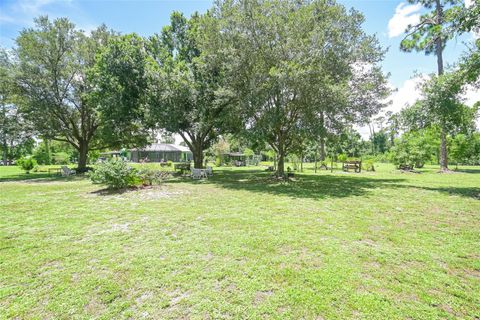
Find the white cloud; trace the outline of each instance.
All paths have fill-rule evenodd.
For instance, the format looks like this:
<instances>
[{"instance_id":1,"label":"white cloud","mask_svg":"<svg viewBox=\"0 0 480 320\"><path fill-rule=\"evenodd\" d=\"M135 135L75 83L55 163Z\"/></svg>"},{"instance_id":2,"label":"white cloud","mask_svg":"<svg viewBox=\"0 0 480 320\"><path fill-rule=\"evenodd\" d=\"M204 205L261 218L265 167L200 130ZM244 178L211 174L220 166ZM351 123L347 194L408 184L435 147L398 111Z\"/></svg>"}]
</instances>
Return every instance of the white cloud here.
<instances>
[{"instance_id":1,"label":"white cloud","mask_svg":"<svg viewBox=\"0 0 480 320\"><path fill-rule=\"evenodd\" d=\"M418 86L427 79L427 75L420 75L420 76L406 80L401 87L391 94L390 99L393 103L385 109L385 112L390 111L394 113L398 112L406 107L413 105L421 96L421 91Z\"/></svg>"},{"instance_id":2,"label":"white cloud","mask_svg":"<svg viewBox=\"0 0 480 320\"><path fill-rule=\"evenodd\" d=\"M464 103L469 106L473 106L475 103L480 101L480 89L473 86L468 86L466 89L464 94L462 98L464 99Z\"/></svg>"},{"instance_id":3,"label":"white cloud","mask_svg":"<svg viewBox=\"0 0 480 320\"><path fill-rule=\"evenodd\" d=\"M387 100L391 100L391 104L384 109L379 115L385 115L386 112L390 111L393 113L397 113L403 109L412 105L419 99L421 98L421 91L418 86L429 77L423 74L413 78L409 79L404 82L399 88L395 88L395 86L391 85L391 89L395 89ZM370 133L368 126L364 126L357 128L363 139L369 139ZM375 126L375 130L379 130L378 126Z\"/></svg>"},{"instance_id":4,"label":"white cloud","mask_svg":"<svg viewBox=\"0 0 480 320\"><path fill-rule=\"evenodd\" d=\"M418 23L420 20L420 14L419 12L422 7L421 4L409 5L403 2L396 7L395 13L388 23L388 36L391 38L396 37L404 33L407 27L414 24Z\"/></svg>"},{"instance_id":5,"label":"white cloud","mask_svg":"<svg viewBox=\"0 0 480 320\"><path fill-rule=\"evenodd\" d=\"M385 115L386 112L390 111L393 113L397 113L403 109L412 105L422 96L419 86L424 81L429 79L429 75L423 74L416 77L406 80L397 90L393 92L387 100L391 100L393 102L378 115ZM476 102L480 101L480 89L473 86L469 86L465 88L465 92L462 96L463 102L468 106L473 106ZM368 126L363 126L359 127L356 127L363 139L369 139L370 133ZM477 121L477 126L480 130L480 118ZM375 126L375 130L379 130L378 126ZM391 88L395 88L392 84Z\"/></svg>"},{"instance_id":6,"label":"white cloud","mask_svg":"<svg viewBox=\"0 0 480 320\"><path fill-rule=\"evenodd\" d=\"M464 103L469 106L473 106L476 103L480 101L480 88L479 88L472 86L468 86L465 91L465 92L462 97L464 99ZM476 121L477 129L480 130L480 117L478 117Z\"/></svg>"},{"instance_id":7,"label":"white cloud","mask_svg":"<svg viewBox=\"0 0 480 320\"><path fill-rule=\"evenodd\" d=\"M53 0L41 0L27 1L23 0L25 1L20 1L17 5L17 6L23 13L34 16L39 14L41 12L42 8L43 7L53 2Z\"/></svg>"},{"instance_id":8,"label":"white cloud","mask_svg":"<svg viewBox=\"0 0 480 320\"><path fill-rule=\"evenodd\" d=\"M0 24L13 24L21 26L29 26L33 24L33 19L41 15L51 15L50 9L51 9L53 5L58 5L62 8L67 8L72 6L72 0L19 0L4 8L3 9L4 13L0 14Z\"/></svg>"}]
</instances>

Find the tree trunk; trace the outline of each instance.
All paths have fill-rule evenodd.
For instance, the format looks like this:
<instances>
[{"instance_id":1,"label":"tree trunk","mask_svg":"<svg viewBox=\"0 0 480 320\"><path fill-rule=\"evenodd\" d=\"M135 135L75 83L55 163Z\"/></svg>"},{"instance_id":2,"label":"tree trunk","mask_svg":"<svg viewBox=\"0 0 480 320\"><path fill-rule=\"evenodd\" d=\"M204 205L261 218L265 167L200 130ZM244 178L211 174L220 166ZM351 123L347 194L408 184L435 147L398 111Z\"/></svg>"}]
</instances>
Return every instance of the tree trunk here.
<instances>
[{"instance_id":1,"label":"tree trunk","mask_svg":"<svg viewBox=\"0 0 480 320\"><path fill-rule=\"evenodd\" d=\"M443 58L443 45L441 36L440 36L435 39L436 46L436 51L437 61L438 75L442 75L444 73ZM443 23L443 10L441 5L440 0L436 0L436 22L437 26L441 26Z\"/></svg>"},{"instance_id":2,"label":"tree trunk","mask_svg":"<svg viewBox=\"0 0 480 320\"><path fill-rule=\"evenodd\" d=\"M447 139L447 134L444 122L442 123L441 134L440 160L440 167L441 171L448 171L448 166ZM443 60L443 47L442 38L438 37L435 41L436 45L437 67L439 76L443 75L444 71ZM436 22L439 27L443 24L443 10L441 5L440 0L436 0Z\"/></svg>"},{"instance_id":3,"label":"tree trunk","mask_svg":"<svg viewBox=\"0 0 480 320\"><path fill-rule=\"evenodd\" d=\"M51 157L50 144L50 140L48 139L44 139L46 151L47 156L46 163L48 165L52 164L51 163Z\"/></svg>"},{"instance_id":4,"label":"tree trunk","mask_svg":"<svg viewBox=\"0 0 480 320\"><path fill-rule=\"evenodd\" d=\"M77 171L80 172L85 172L86 170L87 163L88 157L88 143L84 141L80 141L79 144L78 153L79 151L79 157Z\"/></svg>"},{"instance_id":5,"label":"tree trunk","mask_svg":"<svg viewBox=\"0 0 480 320\"><path fill-rule=\"evenodd\" d=\"M285 144L284 140L283 135L284 134L280 133L278 139L278 143L277 147L278 153L278 157L277 162L278 160L277 167L277 177L279 177L286 178L284 165L285 163L285 156L286 158L285 149Z\"/></svg>"},{"instance_id":6,"label":"tree trunk","mask_svg":"<svg viewBox=\"0 0 480 320\"><path fill-rule=\"evenodd\" d=\"M441 133L441 137L440 156L440 167L441 171L448 171L448 165L447 146L447 137L445 128L442 125Z\"/></svg>"},{"instance_id":7,"label":"tree trunk","mask_svg":"<svg viewBox=\"0 0 480 320\"><path fill-rule=\"evenodd\" d=\"M8 151L7 153L8 147L6 140L3 144L3 162L6 167L8 164Z\"/></svg>"},{"instance_id":8,"label":"tree trunk","mask_svg":"<svg viewBox=\"0 0 480 320\"><path fill-rule=\"evenodd\" d=\"M320 161L324 162L326 157L325 148L325 139L326 138L322 137L320 139Z\"/></svg>"},{"instance_id":9,"label":"tree trunk","mask_svg":"<svg viewBox=\"0 0 480 320\"><path fill-rule=\"evenodd\" d=\"M301 155L300 162L301 160L300 167L300 172L303 172L303 152Z\"/></svg>"},{"instance_id":10,"label":"tree trunk","mask_svg":"<svg viewBox=\"0 0 480 320\"><path fill-rule=\"evenodd\" d=\"M199 143L193 145L194 149L193 151L192 149L193 154L194 166L194 168L199 169L203 168L203 159L204 161L203 150L202 145Z\"/></svg>"},{"instance_id":11,"label":"tree trunk","mask_svg":"<svg viewBox=\"0 0 480 320\"><path fill-rule=\"evenodd\" d=\"M284 150L279 150L278 158L277 171L277 176L280 177L285 177L284 166L284 158L285 160Z\"/></svg>"},{"instance_id":12,"label":"tree trunk","mask_svg":"<svg viewBox=\"0 0 480 320\"><path fill-rule=\"evenodd\" d=\"M314 163L315 161L314 172L317 173L317 150L315 150Z\"/></svg>"}]
</instances>

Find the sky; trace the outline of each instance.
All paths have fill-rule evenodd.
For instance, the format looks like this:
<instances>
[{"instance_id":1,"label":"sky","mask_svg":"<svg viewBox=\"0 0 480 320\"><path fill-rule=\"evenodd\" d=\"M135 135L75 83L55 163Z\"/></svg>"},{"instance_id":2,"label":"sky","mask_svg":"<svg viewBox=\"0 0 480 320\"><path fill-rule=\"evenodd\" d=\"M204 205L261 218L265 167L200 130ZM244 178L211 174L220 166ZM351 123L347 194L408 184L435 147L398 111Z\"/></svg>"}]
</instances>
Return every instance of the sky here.
<instances>
[{"instance_id":1,"label":"sky","mask_svg":"<svg viewBox=\"0 0 480 320\"><path fill-rule=\"evenodd\" d=\"M0 46L7 48L14 46L14 40L22 29L33 26L33 19L41 15L47 15L51 18L67 17L81 29L89 31L104 23L110 28L123 33L135 32L143 36L147 36L160 32L163 26L169 23L169 16L172 11L181 11L187 16L196 11L204 12L213 5L211 0L179 0L175 1L163 0L0 0ZM400 41L408 24L415 23L424 11L420 5L409 5L406 0L336 0L348 8L354 8L365 15L364 30L369 34L375 34L383 47L389 49L382 64L384 71L390 74L389 81L391 85L395 90L390 98L393 103L386 109L395 112L412 103L421 96L417 86L420 81L416 75L427 75L436 71L436 56L426 56L421 53L406 53L399 50ZM466 34L449 41L444 53L444 61L448 64L454 64L476 36L472 34ZM465 97L467 104L472 104L480 99L480 91L471 89L467 93ZM362 135L367 135L367 128L361 128ZM466 0L467 5L474 0Z\"/></svg>"}]
</instances>

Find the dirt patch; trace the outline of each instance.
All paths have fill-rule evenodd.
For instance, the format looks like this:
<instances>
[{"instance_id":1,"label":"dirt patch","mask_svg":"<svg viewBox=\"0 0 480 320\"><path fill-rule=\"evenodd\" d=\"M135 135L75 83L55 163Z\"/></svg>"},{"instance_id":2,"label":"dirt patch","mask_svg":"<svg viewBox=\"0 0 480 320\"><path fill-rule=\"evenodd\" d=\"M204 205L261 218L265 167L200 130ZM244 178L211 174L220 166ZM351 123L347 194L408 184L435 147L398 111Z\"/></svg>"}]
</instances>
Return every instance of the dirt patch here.
<instances>
[{"instance_id":1,"label":"dirt patch","mask_svg":"<svg viewBox=\"0 0 480 320\"><path fill-rule=\"evenodd\" d=\"M105 312L106 311L106 307L104 303L96 296L95 296L90 299L90 300L84 307L84 309L88 314L93 315L99 315Z\"/></svg>"},{"instance_id":2,"label":"dirt patch","mask_svg":"<svg viewBox=\"0 0 480 320\"><path fill-rule=\"evenodd\" d=\"M152 292L148 291L143 293L135 299L136 304L140 306L144 304L147 301L153 298L154 296L154 294Z\"/></svg>"},{"instance_id":3,"label":"dirt patch","mask_svg":"<svg viewBox=\"0 0 480 320\"><path fill-rule=\"evenodd\" d=\"M113 232L128 232L128 230L130 223L126 223L122 224L116 224L112 225L111 230Z\"/></svg>"},{"instance_id":4,"label":"dirt patch","mask_svg":"<svg viewBox=\"0 0 480 320\"><path fill-rule=\"evenodd\" d=\"M269 290L267 291L257 291L254 298L254 304L257 305L261 304L271 296L273 295L273 291Z\"/></svg>"},{"instance_id":5,"label":"dirt patch","mask_svg":"<svg viewBox=\"0 0 480 320\"><path fill-rule=\"evenodd\" d=\"M86 197L90 198L93 197L101 197L105 200L126 201L134 200L139 201L147 201L170 198L174 197L179 196L186 193L185 191L174 191L165 186L153 186L151 187L135 188L129 189L115 190L103 189L92 192L87 194Z\"/></svg>"},{"instance_id":6,"label":"dirt patch","mask_svg":"<svg viewBox=\"0 0 480 320\"><path fill-rule=\"evenodd\" d=\"M361 245L363 246L372 247L378 247L378 245L374 240L367 238L357 241L356 242Z\"/></svg>"},{"instance_id":7,"label":"dirt patch","mask_svg":"<svg viewBox=\"0 0 480 320\"><path fill-rule=\"evenodd\" d=\"M55 261L50 261L44 264L41 268L39 276L50 276L51 274L52 273L63 269L63 266L60 261L59 261L53 260Z\"/></svg>"}]
</instances>

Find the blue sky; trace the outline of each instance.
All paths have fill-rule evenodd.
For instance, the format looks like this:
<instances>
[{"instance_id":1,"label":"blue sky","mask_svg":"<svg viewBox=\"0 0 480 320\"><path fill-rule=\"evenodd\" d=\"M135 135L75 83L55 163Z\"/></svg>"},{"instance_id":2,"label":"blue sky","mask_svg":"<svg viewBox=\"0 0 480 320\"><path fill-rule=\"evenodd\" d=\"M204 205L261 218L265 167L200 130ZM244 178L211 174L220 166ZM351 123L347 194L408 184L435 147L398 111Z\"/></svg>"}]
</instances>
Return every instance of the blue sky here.
<instances>
[{"instance_id":1,"label":"blue sky","mask_svg":"<svg viewBox=\"0 0 480 320\"><path fill-rule=\"evenodd\" d=\"M115 30L125 33L135 32L143 36L147 36L160 31L163 25L168 24L170 13L175 10L180 11L188 16L195 11L205 12L211 5L213 1L203 0L192 1L182 0L172 1L160 0L11 0L0 0L0 46L9 48L13 46L15 38L21 29L33 25L33 18L42 14L47 14L52 18L66 16L80 28L88 31L103 23ZM408 23L415 22L422 10L420 6L408 5L405 0L337 0L348 8L353 7L364 13L366 20L363 26L367 33L377 35L383 47L389 48L383 63L383 69L391 74L390 81L393 87L399 90L392 95L393 104L389 109L395 112L419 97L419 93L416 89L417 79L412 79L415 72L426 74L436 72L436 58L432 56L426 56L420 53L404 53L399 50L399 44L402 38L403 31ZM450 41L445 51L444 60L448 63L454 63L466 48L466 44L474 38L470 33ZM470 98L480 100L479 92L469 92Z\"/></svg>"}]
</instances>

